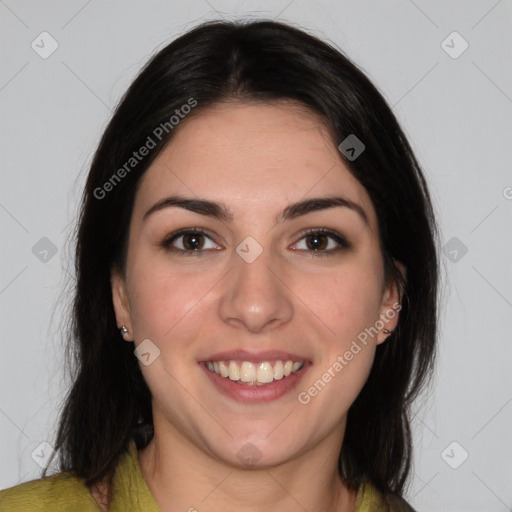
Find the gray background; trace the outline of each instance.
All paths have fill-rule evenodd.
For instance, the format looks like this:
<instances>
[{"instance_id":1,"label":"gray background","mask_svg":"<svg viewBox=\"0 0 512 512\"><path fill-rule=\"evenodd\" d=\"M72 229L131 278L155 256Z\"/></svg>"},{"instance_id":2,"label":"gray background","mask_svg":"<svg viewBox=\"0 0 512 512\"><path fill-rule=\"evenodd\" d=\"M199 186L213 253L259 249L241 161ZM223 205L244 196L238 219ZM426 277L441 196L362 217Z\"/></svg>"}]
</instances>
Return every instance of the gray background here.
<instances>
[{"instance_id":1,"label":"gray background","mask_svg":"<svg viewBox=\"0 0 512 512\"><path fill-rule=\"evenodd\" d=\"M1 489L41 476L37 462L47 459L53 438L57 414L69 380L63 369L62 321L71 298L72 270L68 240L77 210L77 203L92 153L117 101L148 56L200 21L205 19L261 16L294 22L337 44L367 72L395 110L428 177L441 225L444 250L440 356L433 387L417 405L414 423L416 458L408 499L419 511L512 511L512 378L511 365L512 297L510 224L512 220L512 184L511 165L512 116L511 36L512 4L511 0L451 1L396 0L390 1L262 1L194 0L186 3L83 0L40 2L0 0L1 67L0 84L2 168L0 194L1 255L0 310L2 325L0 375ZM58 44L57 50L45 59L39 55L52 49L46 30Z\"/></svg>"}]
</instances>

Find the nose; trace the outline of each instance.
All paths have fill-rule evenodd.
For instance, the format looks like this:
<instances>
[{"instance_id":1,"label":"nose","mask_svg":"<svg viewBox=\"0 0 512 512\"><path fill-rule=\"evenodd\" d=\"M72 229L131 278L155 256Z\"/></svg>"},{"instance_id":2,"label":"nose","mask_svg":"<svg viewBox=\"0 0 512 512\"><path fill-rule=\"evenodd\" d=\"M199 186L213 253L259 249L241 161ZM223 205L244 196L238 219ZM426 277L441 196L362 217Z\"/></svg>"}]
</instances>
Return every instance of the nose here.
<instances>
[{"instance_id":1,"label":"nose","mask_svg":"<svg viewBox=\"0 0 512 512\"><path fill-rule=\"evenodd\" d=\"M290 321L293 317L293 305L291 299L292 294L285 283L283 268L273 261L269 250L265 249L252 263L245 260L234 251L233 256L234 266L226 277L226 287L219 304L219 313L222 320L234 327L242 328L254 333L276 328Z\"/></svg>"}]
</instances>

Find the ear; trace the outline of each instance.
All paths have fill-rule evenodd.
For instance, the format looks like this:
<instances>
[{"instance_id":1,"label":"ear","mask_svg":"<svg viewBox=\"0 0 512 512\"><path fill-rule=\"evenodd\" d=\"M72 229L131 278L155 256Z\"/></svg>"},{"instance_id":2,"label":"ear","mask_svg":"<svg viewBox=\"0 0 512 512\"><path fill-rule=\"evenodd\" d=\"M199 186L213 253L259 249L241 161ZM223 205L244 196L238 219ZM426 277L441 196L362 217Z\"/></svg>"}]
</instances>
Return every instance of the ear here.
<instances>
[{"instance_id":1,"label":"ear","mask_svg":"<svg viewBox=\"0 0 512 512\"><path fill-rule=\"evenodd\" d=\"M113 305L115 313L117 326L119 329L123 326L127 327L128 333L124 339L129 342L131 337L133 337L133 333L130 312L129 303L126 291L125 281L118 269L114 268L111 272L111 285Z\"/></svg>"},{"instance_id":2,"label":"ear","mask_svg":"<svg viewBox=\"0 0 512 512\"><path fill-rule=\"evenodd\" d=\"M390 278L388 283L385 287L380 311L379 332L377 338L377 344L383 343L392 333L385 333L383 330L394 331L398 323L399 313L402 308L401 301L402 301L403 293L402 285L394 278ZM406 280L406 268L401 262L395 261L393 263L400 273L405 283Z\"/></svg>"}]
</instances>

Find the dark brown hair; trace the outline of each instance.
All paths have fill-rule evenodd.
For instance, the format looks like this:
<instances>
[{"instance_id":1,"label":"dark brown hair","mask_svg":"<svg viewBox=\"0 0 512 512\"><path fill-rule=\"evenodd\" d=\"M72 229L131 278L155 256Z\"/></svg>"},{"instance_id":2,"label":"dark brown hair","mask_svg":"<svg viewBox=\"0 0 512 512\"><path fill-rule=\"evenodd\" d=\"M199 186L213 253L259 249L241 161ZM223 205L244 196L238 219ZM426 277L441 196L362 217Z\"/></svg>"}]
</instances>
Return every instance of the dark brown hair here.
<instances>
[{"instance_id":1,"label":"dark brown hair","mask_svg":"<svg viewBox=\"0 0 512 512\"><path fill-rule=\"evenodd\" d=\"M435 354L438 276L437 235L433 211L425 179L402 130L382 96L361 71L335 47L289 25L270 21L240 22L219 21L202 24L175 40L152 57L122 98L102 138L91 165L83 195L77 233L75 267L77 280L70 334L74 380L63 407L55 445L60 454L60 469L72 471L90 486L103 480L111 483L120 456L134 437L140 449L152 438L151 396L130 343L124 343L117 328L111 297L110 276L112 268L124 269L131 214L138 181L180 126L165 131L150 153L105 192L105 185L152 133L192 99L198 103L189 116L217 103L235 99L251 101L293 100L319 114L329 129L336 146L352 133L364 143L365 151L354 161L345 160L351 172L368 192L377 213L386 276L399 282L404 294L398 325L386 342L378 346L370 376L350 410L339 462L339 471L347 486L354 488L367 479L382 492L402 495L411 464L411 440L409 406L431 373ZM399 261L408 269L405 283L393 262Z\"/></svg>"}]
</instances>

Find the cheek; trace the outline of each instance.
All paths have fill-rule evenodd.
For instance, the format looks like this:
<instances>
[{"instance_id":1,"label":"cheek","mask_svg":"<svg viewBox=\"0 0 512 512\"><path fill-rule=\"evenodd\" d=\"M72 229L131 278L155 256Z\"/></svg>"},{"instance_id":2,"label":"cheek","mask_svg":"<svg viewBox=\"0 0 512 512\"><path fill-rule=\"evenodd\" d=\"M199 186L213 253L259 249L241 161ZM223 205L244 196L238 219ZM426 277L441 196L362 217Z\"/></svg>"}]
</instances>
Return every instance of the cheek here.
<instances>
[{"instance_id":1,"label":"cheek","mask_svg":"<svg viewBox=\"0 0 512 512\"><path fill-rule=\"evenodd\" d=\"M299 295L311 309L330 329L342 349L343 341L356 336L360 332L374 323L379 317L382 296L381 292L382 280L382 267L380 261L368 253L366 256L348 261L336 268L322 274L308 275L297 280L297 289L300 289Z\"/></svg>"},{"instance_id":2,"label":"cheek","mask_svg":"<svg viewBox=\"0 0 512 512\"><path fill-rule=\"evenodd\" d=\"M325 421L326 425L337 423L347 412L363 387L370 373L375 353L375 343L372 339L373 334L369 329L379 317L380 305L380 278L375 269L365 265L355 265L338 272L335 276L320 280L322 285L317 287L313 299L317 314L329 328L330 333L325 332L320 341L321 349L318 353L318 359L298 397L299 402L307 407L310 412L316 411Z\"/></svg>"},{"instance_id":3,"label":"cheek","mask_svg":"<svg viewBox=\"0 0 512 512\"><path fill-rule=\"evenodd\" d=\"M162 341L172 337L174 344L179 344L181 337L173 336L178 330L182 332L190 322L190 318L197 314L200 309L201 298L214 283L214 278L210 279L207 274L201 275L180 273L168 266L153 264L149 265L141 259L132 266L133 285L130 291L132 299L130 303L130 308L134 331L139 339L148 338ZM186 317L187 321L183 321Z\"/></svg>"}]
</instances>

